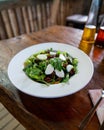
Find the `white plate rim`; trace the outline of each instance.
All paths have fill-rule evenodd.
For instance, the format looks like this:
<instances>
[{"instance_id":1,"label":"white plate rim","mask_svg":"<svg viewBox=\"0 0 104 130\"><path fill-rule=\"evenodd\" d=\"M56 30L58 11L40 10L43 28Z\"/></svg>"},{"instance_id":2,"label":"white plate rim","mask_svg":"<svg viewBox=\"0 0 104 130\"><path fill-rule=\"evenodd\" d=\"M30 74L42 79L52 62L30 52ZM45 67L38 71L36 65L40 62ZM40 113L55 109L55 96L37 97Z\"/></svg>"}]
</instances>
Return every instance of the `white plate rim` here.
<instances>
[{"instance_id":1,"label":"white plate rim","mask_svg":"<svg viewBox=\"0 0 104 130\"><path fill-rule=\"evenodd\" d=\"M68 44L62 43L52 42L48 42L46 43L42 43L34 45L33 45L22 50L15 55L11 60L8 66L8 76L13 85L19 90L24 93L33 96L43 98L57 98L65 96L70 95L82 89L88 84L92 77L93 76L94 68L92 61L89 56L79 49L78 48ZM33 81L26 76L22 69L23 69L23 62L31 55L41 50L50 49L48 48L52 48L54 49L68 52L68 53L74 57L78 58L79 62L78 69L79 69L77 74L71 78L67 84L61 83L62 84L51 85L48 87L44 85L41 85L41 84L34 81ZM16 73L16 74L13 73L17 72ZM73 86L75 87L74 89ZM73 85L77 85L75 86ZM85 62L87 63L84 63ZM78 77L79 76L81 77Z\"/></svg>"}]
</instances>

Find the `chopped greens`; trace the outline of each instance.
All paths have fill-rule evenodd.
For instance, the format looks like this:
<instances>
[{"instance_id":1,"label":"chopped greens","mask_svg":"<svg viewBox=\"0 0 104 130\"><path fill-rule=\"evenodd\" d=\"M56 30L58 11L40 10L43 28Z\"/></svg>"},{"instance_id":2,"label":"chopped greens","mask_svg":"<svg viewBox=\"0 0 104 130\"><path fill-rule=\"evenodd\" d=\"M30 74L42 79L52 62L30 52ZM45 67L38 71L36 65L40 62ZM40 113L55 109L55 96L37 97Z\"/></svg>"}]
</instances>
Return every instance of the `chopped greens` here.
<instances>
[{"instance_id":1,"label":"chopped greens","mask_svg":"<svg viewBox=\"0 0 104 130\"><path fill-rule=\"evenodd\" d=\"M59 50L57 51L56 51L51 48L50 49L44 50L41 51L37 53L32 55L28 58L26 59L24 63L24 67L23 70L28 77L37 82L39 82L47 85L51 84L55 84L64 82L68 82L69 79L78 72L77 68L78 64L78 62L77 58L74 58L67 53L68 52L63 52Z\"/></svg>"},{"instance_id":2,"label":"chopped greens","mask_svg":"<svg viewBox=\"0 0 104 130\"><path fill-rule=\"evenodd\" d=\"M50 64L56 69L60 71L61 71L62 67L62 60L57 57L53 58L50 59Z\"/></svg>"}]
</instances>

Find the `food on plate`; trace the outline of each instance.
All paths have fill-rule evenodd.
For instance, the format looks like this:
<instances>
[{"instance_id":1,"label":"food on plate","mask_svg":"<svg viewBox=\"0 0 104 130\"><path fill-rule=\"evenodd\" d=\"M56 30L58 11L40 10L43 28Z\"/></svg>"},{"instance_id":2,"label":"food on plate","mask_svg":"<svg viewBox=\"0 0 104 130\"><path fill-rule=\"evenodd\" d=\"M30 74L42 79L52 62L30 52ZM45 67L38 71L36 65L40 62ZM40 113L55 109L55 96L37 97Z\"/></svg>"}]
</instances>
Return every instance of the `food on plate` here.
<instances>
[{"instance_id":1,"label":"food on plate","mask_svg":"<svg viewBox=\"0 0 104 130\"><path fill-rule=\"evenodd\" d=\"M53 84L63 83L68 82L69 79L78 72L77 66L78 68L78 62L77 58L72 57L70 54L64 51L59 51L61 50L56 51L51 48L49 49L43 50L39 52L32 55L26 59L24 63L24 67L23 70L28 77L37 82L43 83L48 85Z\"/></svg>"}]
</instances>

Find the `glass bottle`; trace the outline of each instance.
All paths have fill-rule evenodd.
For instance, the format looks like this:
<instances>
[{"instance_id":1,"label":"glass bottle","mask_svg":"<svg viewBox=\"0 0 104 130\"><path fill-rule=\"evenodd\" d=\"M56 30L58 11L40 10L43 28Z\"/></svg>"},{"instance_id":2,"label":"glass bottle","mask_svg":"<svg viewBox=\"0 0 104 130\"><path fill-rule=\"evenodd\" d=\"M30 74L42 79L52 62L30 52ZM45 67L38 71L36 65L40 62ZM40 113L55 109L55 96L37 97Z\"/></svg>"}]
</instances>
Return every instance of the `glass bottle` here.
<instances>
[{"instance_id":1,"label":"glass bottle","mask_svg":"<svg viewBox=\"0 0 104 130\"><path fill-rule=\"evenodd\" d=\"M93 43L94 45L95 40L95 36L96 30L97 20L99 11L102 1L103 0L92 0L91 6L89 12L88 18L86 23L84 29L81 41L80 40L79 48L85 52L85 53L89 54L91 50Z\"/></svg>"},{"instance_id":2,"label":"glass bottle","mask_svg":"<svg viewBox=\"0 0 104 130\"><path fill-rule=\"evenodd\" d=\"M104 48L104 17L102 21L99 29L98 32L95 42L95 45L101 48Z\"/></svg>"}]
</instances>

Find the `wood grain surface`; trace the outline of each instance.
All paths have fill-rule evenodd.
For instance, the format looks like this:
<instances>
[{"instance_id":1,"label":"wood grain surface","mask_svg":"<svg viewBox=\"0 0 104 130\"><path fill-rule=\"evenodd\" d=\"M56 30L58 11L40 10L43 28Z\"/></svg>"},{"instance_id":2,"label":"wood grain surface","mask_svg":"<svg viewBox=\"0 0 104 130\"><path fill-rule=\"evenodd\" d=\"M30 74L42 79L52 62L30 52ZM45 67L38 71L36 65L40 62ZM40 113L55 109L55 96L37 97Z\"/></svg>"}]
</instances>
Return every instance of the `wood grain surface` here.
<instances>
[{"instance_id":1,"label":"wood grain surface","mask_svg":"<svg viewBox=\"0 0 104 130\"><path fill-rule=\"evenodd\" d=\"M0 101L13 115L18 120L28 129L31 130L76 130L80 129L78 127L80 123L85 116L91 108L93 104L92 103L89 96L88 91L90 89L103 88L104 86L104 49L96 48L98 47L93 46L91 53L89 55L93 62L94 66L94 74L91 80L86 86L85 88L74 94L65 97L53 99L45 99L33 97L30 96L25 94L18 91L8 79L7 70L8 65L13 56L19 52L21 50L32 45L47 42L56 42L68 44L78 47L79 45L82 34L82 31L77 29L65 27L63 26L53 26L46 29L40 31L36 33L31 33L27 35L23 35L13 38L6 40L2 40L0 43ZM99 126L99 122L96 115L95 115L90 123L87 128L89 130L98 130Z\"/></svg>"}]
</instances>

